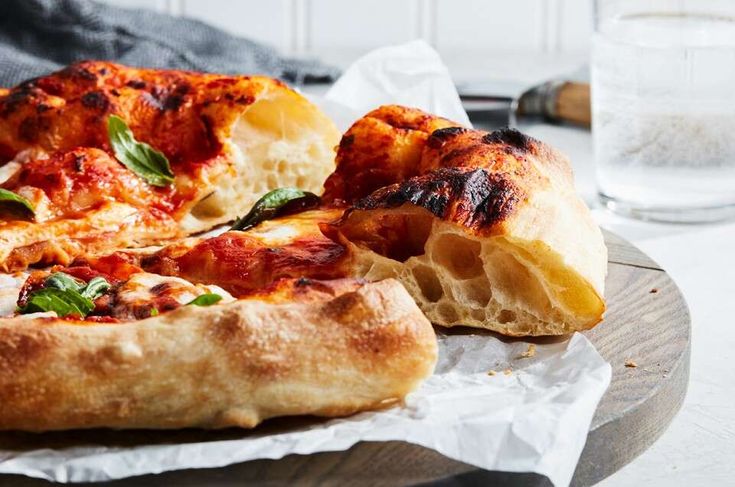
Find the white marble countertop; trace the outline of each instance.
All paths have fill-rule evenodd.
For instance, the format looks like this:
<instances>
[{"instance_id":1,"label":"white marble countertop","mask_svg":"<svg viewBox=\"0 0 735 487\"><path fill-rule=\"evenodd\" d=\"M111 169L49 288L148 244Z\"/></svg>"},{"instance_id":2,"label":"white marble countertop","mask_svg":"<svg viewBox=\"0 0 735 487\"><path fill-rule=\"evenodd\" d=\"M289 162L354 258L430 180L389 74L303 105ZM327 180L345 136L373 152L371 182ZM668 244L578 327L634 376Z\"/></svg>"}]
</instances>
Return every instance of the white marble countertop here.
<instances>
[{"instance_id":1,"label":"white marble countertop","mask_svg":"<svg viewBox=\"0 0 735 487\"><path fill-rule=\"evenodd\" d=\"M735 223L702 225L667 225L630 220L610 214L596 203L592 145L589 131L546 125L522 126L525 132L559 148L568 154L573 162L578 190L594 210L595 217L601 225L634 243L662 265L675 280L687 299L692 317L692 343L690 385L683 407L663 436L649 449L627 466L598 485L605 487L658 487L735 485Z\"/></svg>"}]
</instances>

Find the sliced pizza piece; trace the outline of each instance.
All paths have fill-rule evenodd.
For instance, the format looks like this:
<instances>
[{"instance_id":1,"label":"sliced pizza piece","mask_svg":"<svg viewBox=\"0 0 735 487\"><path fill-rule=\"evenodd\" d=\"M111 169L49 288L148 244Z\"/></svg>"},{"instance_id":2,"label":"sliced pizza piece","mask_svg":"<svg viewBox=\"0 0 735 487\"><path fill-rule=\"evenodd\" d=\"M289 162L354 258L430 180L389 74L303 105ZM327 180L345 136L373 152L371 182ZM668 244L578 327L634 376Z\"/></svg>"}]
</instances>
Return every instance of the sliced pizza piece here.
<instances>
[{"instance_id":1,"label":"sliced pizza piece","mask_svg":"<svg viewBox=\"0 0 735 487\"><path fill-rule=\"evenodd\" d=\"M253 427L271 417L296 415L341 416L398 403L432 372L438 356L434 330L402 286L392 279L373 284L353 279L322 281L306 279L281 279L238 301L216 285L195 285L180 278L143 272L128 258L118 255L99 261L99 267L78 266L33 272L20 293L16 315L0 320L0 429L39 431L105 427L114 428Z\"/></svg>"},{"instance_id":2,"label":"sliced pizza piece","mask_svg":"<svg viewBox=\"0 0 735 487\"><path fill-rule=\"evenodd\" d=\"M466 325L489 329L508 335L557 335L590 328L600 321L605 308L603 294L608 257L601 233L581 199L576 195L568 159L552 148L511 128L488 133L456 126L433 130L411 125L421 111L399 107L382 107L359 121L343 136L351 142L338 150L337 167L344 193L330 191L324 196L337 195L332 203L339 204L343 194L350 194L352 203L340 221L324 227L326 233L349 248L353 267L348 274L373 280L395 277L402 282L432 321L445 326ZM370 188L371 171L361 154L352 152L351 147L378 143L386 145L379 152L386 155L380 164L414 176L370 192L351 192L350 188ZM372 138L372 119L384 119L387 112L392 120L388 137ZM425 136L406 139L406 130L424 132ZM407 123L401 124L401 112Z\"/></svg>"},{"instance_id":3,"label":"sliced pizza piece","mask_svg":"<svg viewBox=\"0 0 735 487\"><path fill-rule=\"evenodd\" d=\"M590 328L600 321L605 308L603 295L607 261L602 234L575 191L567 158L548 146L509 128L490 133L458 127L433 128L429 114L400 107L383 107L358 121L346 134L339 149L335 174L328 178L324 198L327 208L269 221L247 232L229 232L216 238L162 251L147 261L155 273L181 273L201 283L211 276L232 275L232 292L247 292L278 278L317 275L362 277L371 280L399 278L432 321L445 326L466 325L490 329L508 335L557 335ZM372 150L381 157L371 160L361 149L379 144L386 146ZM397 182L376 190L371 189L392 179ZM343 216L335 218L344 204L349 204ZM393 177L388 170L398 168Z\"/></svg>"},{"instance_id":4,"label":"sliced pizza piece","mask_svg":"<svg viewBox=\"0 0 735 487\"><path fill-rule=\"evenodd\" d=\"M120 247L146 245L199 232L241 216L264 191L282 186L295 186L317 192L334 165L334 148L340 137L332 122L306 99L277 80L255 76L231 76L175 71L130 68L106 62L82 62L50 75L28 81L0 95L0 165L0 254L0 269L12 271L34 264L66 264L76 255L86 251L96 252Z\"/></svg>"},{"instance_id":5,"label":"sliced pizza piece","mask_svg":"<svg viewBox=\"0 0 735 487\"><path fill-rule=\"evenodd\" d=\"M191 238L166 247L150 255L138 254L132 256L145 271L159 274L180 276L192 282L199 283L215 282L236 296L248 295L283 278L335 279L350 276L351 257L344 245L327 237L321 232L320 225L338 219L343 213L339 208L308 211L267 221L247 231L232 231L210 238ZM87 261L100 260L88 256Z\"/></svg>"}]
</instances>

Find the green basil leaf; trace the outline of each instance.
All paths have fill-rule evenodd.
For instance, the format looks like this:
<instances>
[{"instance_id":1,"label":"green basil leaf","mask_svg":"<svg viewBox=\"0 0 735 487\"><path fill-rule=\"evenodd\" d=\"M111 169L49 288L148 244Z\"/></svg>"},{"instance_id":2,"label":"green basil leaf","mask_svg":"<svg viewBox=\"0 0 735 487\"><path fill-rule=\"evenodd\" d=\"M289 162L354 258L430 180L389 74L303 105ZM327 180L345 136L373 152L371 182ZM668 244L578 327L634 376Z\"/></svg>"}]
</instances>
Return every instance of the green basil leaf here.
<instances>
[{"instance_id":1,"label":"green basil leaf","mask_svg":"<svg viewBox=\"0 0 735 487\"><path fill-rule=\"evenodd\" d=\"M293 213L318 206L320 202L320 198L313 193L304 191L296 188L278 188L267 193L256 202L248 214L236 221L231 228L231 230L247 230L266 220L287 214Z\"/></svg>"},{"instance_id":2,"label":"green basil leaf","mask_svg":"<svg viewBox=\"0 0 735 487\"><path fill-rule=\"evenodd\" d=\"M95 277L86 284L63 272L56 272L47 277L44 283L44 287L31 293L25 305L18 310L22 314L38 312L54 311L58 316L77 315L83 318L95 309L94 301L110 288L110 284L102 277Z\"/></svg>"},{"instance_id":3,"label":"green basil leaf","mask_svg":"<svg viewBox=\"0 0 735 487\"><path fill-rule=\"evenodd\" d=\"M31 202L25 198L11 191L0 188L0 206L8 209L23 216L31 219L35 217L35 210Z\"/></svg>"},{"instance_id":4,"label":"green basil leaf","mask_svg":"<svg viewBox=\"0 0 735 487\"><path fill-rule=\"evenodd\" d=\"M69 315L77 315L81 317L86 317L94 308L94 303L90 300L77 292L72 290L63 290L53 287L48 287L33 292L29 298L25 306L20 309L21 314L40 312L54 311L60 318Z\"/></svg>"},{"instance_id":5,"label":"green basil leaf","mask_svg":"<svg viewBox=\"0 0 735 487\"><path fill-rule=\"evenodd\" d=\"M98 276L90 280L81 292L82 296L89 299L93 301L101 296L111 287L110 283L103 278Z\"/></svg>"},{"instance_id":6,"label":"green basil leaf","mask_svg":"<svg viewBox=\"0 0 735 487\"><path fill-rule=\"evenodd\" d=\"M125 166L151 185L162 187L169 185L175 180L168 160L164 154L145 143L136 140L132 132L123 119L114 115L109 115L107 124L109 140L117 159Z\"/></svg>"},{"instance_id":7,"label":"green basil leaf","mask_svg":"<svg viewBox=\"0 0 735 487\"><path fill-rule=\"evenodd\" d=\"M84 285L83 283L71 276L62 272L56 272L47 277L44 283L44 288L55 288L64 291L71 290L79 292L83 289Z\"/></svg>"},{"instance_id":8,"label":"green basil leaf","mask_svg":"<svg viewBox=\"0 0 735 487\"><path fill-rule=\"evenodd\" d=\"M222 300L222 296L212 293L207 293L196 297L196 298L185 304L189 305L204 306L209 306L215 304L221 300Z\"/></svg>"},{"instance_id":9,"label":"green basil leaf","mask_svg":"<svg viewBox=\"0 0 735 487\"><path fill-rule=\"evenodd\" d=\"M159 315L159 313L158 309L154 307L155 308L151 308L149 315L149 317L153 317Z\"/></svg>"}]
</instances>

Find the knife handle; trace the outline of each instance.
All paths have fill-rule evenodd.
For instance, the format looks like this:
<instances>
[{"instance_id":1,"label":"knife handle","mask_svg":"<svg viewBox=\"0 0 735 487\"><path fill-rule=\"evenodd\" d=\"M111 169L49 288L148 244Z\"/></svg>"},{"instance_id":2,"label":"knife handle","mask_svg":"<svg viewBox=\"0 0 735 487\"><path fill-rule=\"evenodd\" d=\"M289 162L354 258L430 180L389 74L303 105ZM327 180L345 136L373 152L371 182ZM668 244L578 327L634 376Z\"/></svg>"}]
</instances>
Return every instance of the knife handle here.
<instances>
[{"instance_id":1,"label":"knife handle","mask_svg":"<svg viewBox=\"0 0 735 487\"><path fill-rule=\"evenodd\" d=\"M591 123L590 85L588 83L572 82L564 82L557 86L555 92L552 96L552 102L548 108L549 113L546 114L553 119L559 120L590 128Z\"/></svg>"}]
</instances>

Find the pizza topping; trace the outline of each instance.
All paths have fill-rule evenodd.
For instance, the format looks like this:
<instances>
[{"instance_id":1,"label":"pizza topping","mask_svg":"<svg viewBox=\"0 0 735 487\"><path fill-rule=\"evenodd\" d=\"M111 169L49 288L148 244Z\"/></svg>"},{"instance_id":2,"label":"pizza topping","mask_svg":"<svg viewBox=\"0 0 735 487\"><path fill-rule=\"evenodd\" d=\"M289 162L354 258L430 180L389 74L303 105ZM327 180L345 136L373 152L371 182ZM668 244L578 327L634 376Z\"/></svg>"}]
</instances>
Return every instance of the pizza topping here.
<instances>
[{"instance_id":1,"label":"pizza topping","mask_svg":"<svg viewBox=\"0 0 735 487\"><path fill-rule=\"evenodd\" d=\"M52 311L59 317L64 317L68 315L74 315L85 317L94 309L94 305L92 301L71 290L65 291L55 288L44 288L32 294L24 307L19 308L19 312L23 314Z\"/></svg>"},{"instance_id":2,"label":"pizza topping","mask_svg":"<svg viewBox=\"0 0 735 487\"><path fill-rule=\"evenodd\" d=\"M186 304L188 305L205 306L209 306L217 303L222 300L222 296L218 294L212 293L207 293L199 296L195 298L191 301Z\"/></svg>"},{"instance_id":3,"label":"pizza topping","mask_svg":"<svg viewBox=\"0 0 735 487\"><path fill-rule=\"evenodd\" d=\"M30 201L18 194L8 190L0 188L0 207L3 209L19 215L25 218L33 218L35 214L34 206Z\"/></svg>"},{"instance_id":4,"label":"pizza topping","mask_svg":"<svg viewBox=\"0 0 735 487\"><path fill-rule=\"evenodd\" d=\"M177 277L162 276L144 272L132 275L128 281L120 285L111 296L111 303L107 314L122 320L142 319L161 314L188 304L195 304L201 306L208 306L220 301L230 302L234 300L230 294L217 286L211 285L196 285Z\"/></svg>"},{"instance_id":5,"label":"pizza topping","mask_svg":"<svg viewBox=\"0 0 735 487\"><path fill-rule=\"evenodd\" d=\"M230 230L238 230L242 231L247 230L266 220L315 208L320 204L320 198L313 193L295 188L290 188L286 187L273 190L267 193L256 202L252 208L246 215L235 222Z\"/></svg>"},{"instance_id":6,"label":"pizza topping","mask_svg":"<svg viewBox=\"0 0 735 487\"><path fill-rule=\"evenodd\" d=\"M125 166L137 175L153 186L165 187L174 182L174 176L168 160L164 154L145 143L136 140L132 132L123 119L112 114L108 119L108 130L109 140L117 159Z\"/></svg>"},{"instance_id":7,"label":"pizza topping","mask_svg":"<svg viewBox=\"0 0 735 487\"><path fill-rule=\"evenodd\" d=\"M43 281L43 287L33 291L20 299L18 311L23 314L54 311L59 317L74 315L83 318L90 314L95 308L95 300L100 297L110 288L110 284L102 277L95 277L86 284L68 274L61 272L54 272Z\"/></svg>"}]
</instances>

